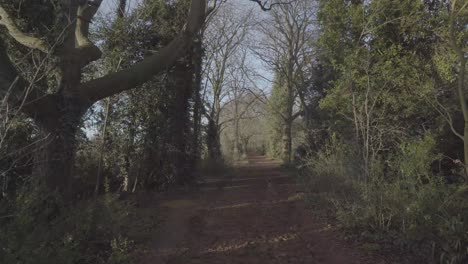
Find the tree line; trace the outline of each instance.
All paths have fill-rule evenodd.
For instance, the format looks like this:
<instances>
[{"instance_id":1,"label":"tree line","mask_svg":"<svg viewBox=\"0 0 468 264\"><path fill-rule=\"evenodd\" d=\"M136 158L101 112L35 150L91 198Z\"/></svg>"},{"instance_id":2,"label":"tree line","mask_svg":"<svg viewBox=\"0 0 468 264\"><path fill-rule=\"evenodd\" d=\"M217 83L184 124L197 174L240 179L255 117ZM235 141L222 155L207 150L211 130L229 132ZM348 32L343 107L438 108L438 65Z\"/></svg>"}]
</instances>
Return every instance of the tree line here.
<instances>
[{"instance_id":1,"label":"tree line","mask_svg":"<svg viewBox=\"0 0 468 264\"><path fill-rule=\"evenodd\" d=\"M0 234L0 241L9 239L11 247L0 250L1 255L26 261L24 252L44 233L61 242L71 217L83 219L86 235L62 248L69 258L80 249L96 261L97 256L88 242L99 236L116 247L115 253L129 244L113 230L121 223L116 221L111 230L99 232L100 221L119 218L122 212L131 210L120 201L128 194L145 190L162 191L175 186L189 186L220 167L245 161L248 153L255 152L279 159L299 174L298 180L312 202L331 210L335 218L361 239L382 243L382 238L393 239L398 247L422 259L439 263L463 263L467 260L466 187L468 156L468 114L466 98L466 70L468 5L462 0L393 1L389 0L295 0L289 1L227 0L144 0L132 9L125 0L115 1L113 9L102 14L103 1L60 1L5 0L0 5L0 168L2 194L0 198L0 222L9 228ZM81 216L66 210L70 206L87 208ZM120 259L111 249L101 262ZM56 249L64 245L60 242L48 248ZM20 230L36 230L30 234Z\"/></svg>"}]
</instances>

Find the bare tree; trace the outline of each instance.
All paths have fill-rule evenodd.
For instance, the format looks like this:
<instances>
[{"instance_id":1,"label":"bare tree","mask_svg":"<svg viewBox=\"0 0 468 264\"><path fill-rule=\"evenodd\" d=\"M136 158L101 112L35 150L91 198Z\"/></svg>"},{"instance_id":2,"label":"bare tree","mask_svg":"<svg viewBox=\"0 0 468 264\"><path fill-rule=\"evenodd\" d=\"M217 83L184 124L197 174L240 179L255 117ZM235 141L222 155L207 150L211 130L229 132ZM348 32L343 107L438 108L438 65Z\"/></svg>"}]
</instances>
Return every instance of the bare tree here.
<instances>
[{"instance_id":1,"label":"bare tree","mask_svg":"<svg viewBox=\"0 0 468 264\"><path fill-rule=\"evenodd\" d=\"M244 49L242 56L234 61L235 67L231 67L228 72L228 100L223 109L220 126L224 133L224 136L232 137L232 155L235 160L239 160L246 155L246 144L245 146L243 139L250 129L246 125L248 120L256 119L258 122L261 115L263 117L263 113L257 109L259 104L264 104L259 101L257 97L253 95L248 87L250 85L247 78L245 68L247 54ZM261 129L257 121L257 134L261 133Z\"/></svg>"},{"instance_id":2,"label":"bare tree","mask_svg":"<svg viewBox=\"0 0 468 264\"><path fill-rule=\"evenodd\" d=\"M208 120L207 137L208 156L210 160L217 161L221 158L220 133L220 116L224 99L227 94L226 87L226 77L228 68L232 67L232 60L245 38L250 25L248 23L251 16L251 10L246 14L236 14L233 10L232 6L225 4L222 8L211 21L205 33L204 43L206 44L207 59L206 66L206 81L210 92L209 94L210 98L205 99L209 108L206 115Z\"/></svg>"},{"instance_id":3,"label":"bare tree","mask_svg":"<svg viewBox=\"0 0 468 264\"><path fill-rule=\"evenodd\" d=\"M313 1L297 0L285 5L279 5L271 14L271 21L260 24L260 30L264 36L264 41L254 46L253 50L261 60L267 64L277 75L277 80L286 92L286 112L280 114L284 120L283 135L283 158L286 163L291 162L292 142L292 124L297 117L303 114L303 110L295 110L296 100L301 99L301 102L305 103L304 99L301 95L302 91L305 87L304 77L310 67L312 62L313 52L314 28Z\"/></svg>"},{"instance_id":4,"label":"bare tree","mask_svg":"<svg viewBox=\"0 0 468 264\"><path fill-rule=\"evenodd\" d=\"M258 4L263 11L268 11L272 10L274 6L285 5L293 3L296 0L286 1L278 1L260 0L251 0L249 1L254 2Z\"/></svg>"}]
</instances>

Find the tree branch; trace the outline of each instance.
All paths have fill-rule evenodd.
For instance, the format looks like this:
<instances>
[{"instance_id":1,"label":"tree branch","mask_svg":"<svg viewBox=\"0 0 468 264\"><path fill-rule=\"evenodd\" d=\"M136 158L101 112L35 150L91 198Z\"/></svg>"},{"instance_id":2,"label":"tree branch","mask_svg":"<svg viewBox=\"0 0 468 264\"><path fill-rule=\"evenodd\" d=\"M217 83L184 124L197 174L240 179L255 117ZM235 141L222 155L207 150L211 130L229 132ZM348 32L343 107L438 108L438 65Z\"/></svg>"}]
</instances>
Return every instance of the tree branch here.
<instances>
[{"instance_id":1,"label":"tree branch","mask_svg":"<svg viewBox=\"0 0 468 264\"><path fill-rule=\"evenodd\" d=\"M9 35L15 39L16 41L25 46L33 49L37 49L45 53L48 53L48 46L45 41L42 40L24 33L20 30L8 13L1 5L0 8L0 25L5 26L8 31Z\"/></svg>"},{"instance_id":2,"label":"tree branch","mask_svg":"<svg viewBox=\"0 0 468 264\"><path fill-rule=\"evenodd\" d=\"M284 5L289 4L295 1L293 0L292 0L288 2L279 2L273 3L268 5L268 0L264 1L260 0L251 0L249 1L254 2L258 4L263 11L268 11L272 10L273 7L277 5Z\"/></svg>"},{"instance_id":3,"label":"tree branch","mask_svg":"<svg viewBox=\"0 0 468 264\"><path fill-rule=\"evenodd\" d=\"M52 108L54 104L49 100L53 100L53 96L48 94L43 93L37 89L33 89L32 85L21 76L19 74L8 56L4 45L0 41L0 98L5 98L13 106L23 111L31 117L38 117L39 113L38 112L40 109L41 113L49 114L54 112ZM52 118L55 115L51 114Z\"/></svg>"},{"instance_id":4,"label":"tree branch","mask_svg":"<svg viewBox=\"0 0 468 264\"><path fill-rule=\"evenodd\" d=\"M294 120L299 117L299 116L304 115L304 111L300 111L296 113L291 116L291 119Z\"/></svg>"},{"instance_id":5,"label":"tree branch","mask_svg":"<svg viewBox=\"0 0 468 264\"><path fill-rule=\"evenodd\" d=\"M204 24L206 0L192 0L188 20L182 32L165 47L153 55L127 69L112 73L100 78L82 84L79 88L79 95L81 100L85 103L91 104L99 100L118 93L124 91L134 88L148 81L154 76L170 67L181 57L187 52L189 47L192 43L192 41Z\"/></svg>"},{"instance_id":6,"label":"tree branch","mask_svg":"<svg viewBox=\"0 0 468 264\"><path fill-rule=\"evenodd\" d=\"M77 56L76 57L81 63L83 66L102 57L102 53L98 47L93 43L89 39L89 25L97 12L103 0L96 0L94 1L86 1L78 7L77 15L77 19L75 33L77 47L75 51Z\"/></svg>"}]
</instances>

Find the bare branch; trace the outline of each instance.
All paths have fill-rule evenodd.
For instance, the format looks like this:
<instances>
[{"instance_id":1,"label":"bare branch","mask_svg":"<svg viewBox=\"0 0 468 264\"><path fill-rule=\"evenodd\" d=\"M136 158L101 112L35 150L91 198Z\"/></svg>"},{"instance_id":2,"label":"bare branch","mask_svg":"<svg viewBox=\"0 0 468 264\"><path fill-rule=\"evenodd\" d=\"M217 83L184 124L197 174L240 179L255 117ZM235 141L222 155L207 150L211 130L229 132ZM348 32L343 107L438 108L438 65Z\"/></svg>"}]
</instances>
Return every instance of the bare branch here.
<instances>
[{"instance_id":1,"label":"bare branch","mask_svg":"<svg viewBox=\"0 0 468 264\"><path fill-rule=\"evenodd\" d=\"M50 94L46 94L37 89L33 89L33 85L24 79L17 71L7 54L2 42L0 42L0 97L6 98L11 106L20 109L30 116L33 117L38 115L38 111L48 114L55 111L52 110L54 104L50 104L50 100L54 97Z\"/></svg>"},{"instance_id":2,"label":"bare branch","mask_svg":"<svg viewBox=\"0 0 468 264\"><path fill-rule=\"evenodd\" d=\"M267 3L269 2L268 0L264 1L260 0L251 0L249 1L254 2L258 4L263 11L268 11L272 10L273 7L277 5L283 5L290 4L295 1L293 0L286 2L277 2L269 4Z\"/></svg>"},{"instance_id":3,"label":"bare branch","mask_svg":"<svg viewBox=\"0 0 468 264\"><path fill-rule=\"evenodd\" d=\"M37 49L45 53L48 53L48 46L45 41L42 40L24 33L20 30L8 13L1 5L0 8L0 25L5 26L8 31L9 35L15 39L16 41L25 46L33 49Z\"/></svg>"},{"instance_id":4,"label":"bare branch","mask_svg":"<svg viewBox=\"0 0 468 264\"><path fill-rule=\"evenodd\" d=\"M453 120L451 115L448 109L440 102L436 96L435 97L435 101L437 105L438 106L431 104L447 123L449 126L453 134L455 135L463 141L465 140L463 136L455 129Z\"/></svg>"}]
</instances>

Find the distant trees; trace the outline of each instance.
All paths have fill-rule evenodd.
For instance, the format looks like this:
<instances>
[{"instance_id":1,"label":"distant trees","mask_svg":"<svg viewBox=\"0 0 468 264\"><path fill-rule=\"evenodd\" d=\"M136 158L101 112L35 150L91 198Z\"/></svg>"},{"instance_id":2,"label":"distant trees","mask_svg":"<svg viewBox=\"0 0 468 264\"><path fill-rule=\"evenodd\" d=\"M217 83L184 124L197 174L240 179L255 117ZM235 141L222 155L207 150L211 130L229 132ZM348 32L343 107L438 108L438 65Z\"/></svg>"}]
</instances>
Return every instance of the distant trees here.
<instances>
[{"instance_id":1,"label":"distant trees","mask_svg":"<svg viewBox=\"0 0 468 264\"><path fill-rule=\"evenodd\" d=\"M256 44L254 49L257 54L259 59L266 63L275 73L276 76L274 84L285 91L282 95L284 99L284 108L278 113L282 119L282 139L283 143L282 152L282 158L287 163L291 162L292 144L292 126L295 119L301 115L304 115L307 108L303 90L307 88L308 83L306 79L310 78L310 74L314 60L314 32L315 28L314 15L314 1L307 1L299 0L283 5L278 5L271 13L271 20L265 23L260 23L260 29L265 38L258 44Z\"/></svg>"},{"instance_id":2,"label":"distant trees","mask_svg":"<svg viewBox=\"0 0 468 264\"><path fill-rule=\"evenodd\" d=\"M229 92L227 98L227 102L224 107L220 118L221 120L222 143L226 145L224 148L228 155L232 157L235 162L246 158L248 151L255 152L253 151L261 152L266 142L262 137L266 133L265 128L265 104L258 98L262 96L254 93L250 86L244 67L246 67L246 55L244 52L243 56L235 60L237 67L230 69L228 86Z\"/></svg>"},{"instance_id":3,"label":"distant trees","mask_svg":"<svg viewBox=\"0 0 468 264\"><path fill-rule=\"evenodd\" d=\"M220 117L228 94L233 87L228 85L229 80L228 75L229 70L236 66L234 62L236 56L239 56L240 48L246 38L251 22L252 10L247 10L246 14L225 3L217 12L216 16L211 20L205 32L204 42L206 51L205 79L208 90L207 96L205 101L207 105L206 116L208 120L206 136L207 151L209 160L215 162L219 162L222 157L220 141L221 122Z\"/></svg>"}]
</instances>

